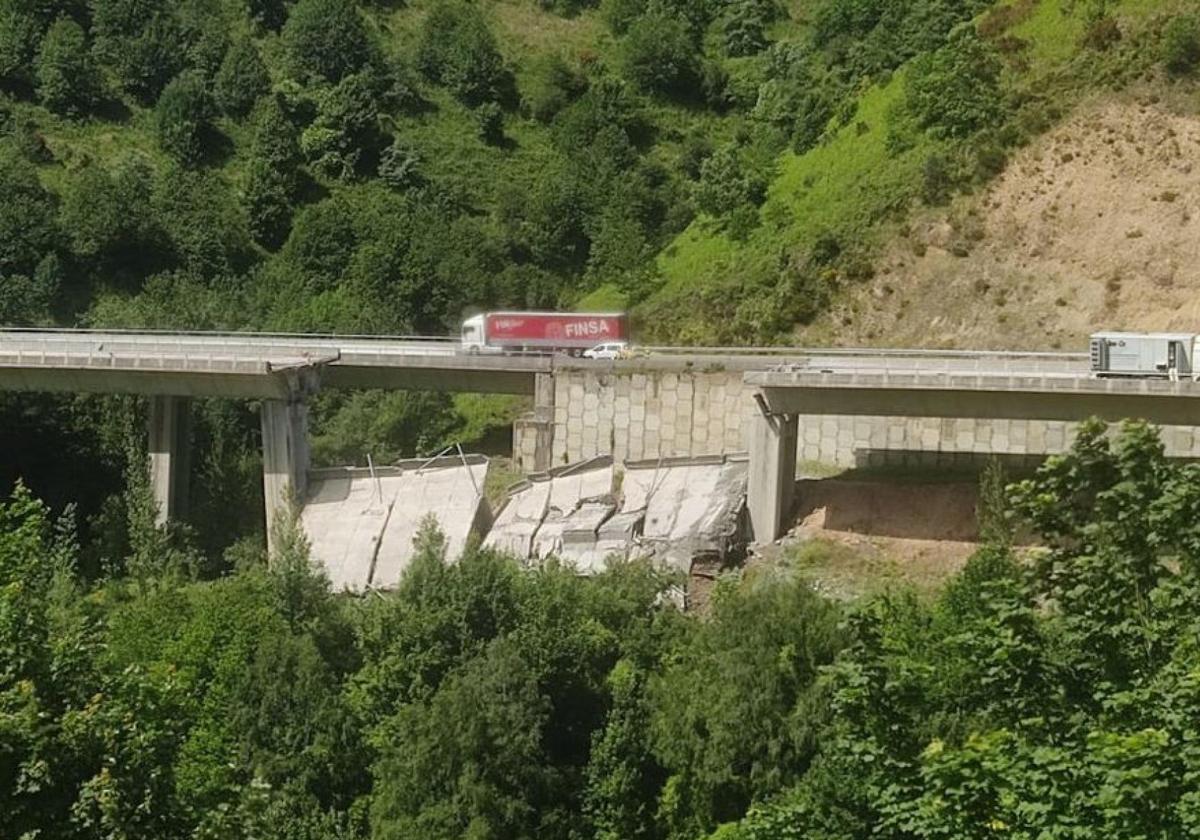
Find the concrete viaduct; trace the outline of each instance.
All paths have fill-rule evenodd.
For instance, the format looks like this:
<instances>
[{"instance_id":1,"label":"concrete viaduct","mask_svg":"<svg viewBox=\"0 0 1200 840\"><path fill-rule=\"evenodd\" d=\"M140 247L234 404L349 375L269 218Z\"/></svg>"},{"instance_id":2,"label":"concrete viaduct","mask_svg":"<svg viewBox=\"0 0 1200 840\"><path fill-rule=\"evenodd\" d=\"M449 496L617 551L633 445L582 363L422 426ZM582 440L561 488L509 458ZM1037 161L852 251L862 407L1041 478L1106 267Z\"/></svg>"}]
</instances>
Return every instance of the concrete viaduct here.
<instances>
[{"instance_id":1,"label":"concrete viaduct","mask_svg":"<svg viewBox=\"0 0 1200 840\"><path fill-rule=\"evenodd\" d=\"M162 519L178 515L185 501L190 397L246 398L261 401L264 483L268 530L290 491L303 495L308 467L306 399L321 388L370 388L485 392L531 396L534 409L514 427L514 456L528 472L603 453L625 460L750 451L749 506L754 533L761 542L775 539L787 526L798 459L874 465L890 452L940 465L962 454L1042 455L1068 446L1071 424L1094 415L1111 421L1137 416L1165 426L1169 453L1193 458L1200 454L1200 383L1092 378L1085 354L851 350L657 348L637 358L612 362L543 355L464 355L453 340L238 334L0 330L0 390L142 394L150 397L149 442L153 491Z\"/></svg>"}]
</instances>

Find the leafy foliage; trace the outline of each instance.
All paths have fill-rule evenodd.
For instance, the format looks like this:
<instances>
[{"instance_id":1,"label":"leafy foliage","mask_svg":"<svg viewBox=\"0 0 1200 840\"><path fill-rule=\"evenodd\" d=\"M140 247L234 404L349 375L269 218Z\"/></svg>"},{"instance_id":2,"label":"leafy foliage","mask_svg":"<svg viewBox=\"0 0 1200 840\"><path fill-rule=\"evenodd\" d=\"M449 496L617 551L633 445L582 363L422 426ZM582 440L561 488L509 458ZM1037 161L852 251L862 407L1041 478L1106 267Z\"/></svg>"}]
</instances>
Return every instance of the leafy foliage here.
<instances>
[{"instance_id":1,"label":"leafy foliage","mask_svg":"<svg viewBox=\"0 0 1200 840\"><path fill-rule=\"evenodd\" d=\"M358 10L351 0L300 0L291 10L281 35L293 72L303 78L336 83L348 75L360 71L372 57L374 48Z\"/></svg>"},{"instance_id":2,"label":"leafy foliage","mask_svg":"<svg viewBox=\"0 0 1200 840\"><path fill-rule=\"evenodd\" d=\"M236 116L248 113L258 98L268 91L270 83L268 72L260 57L257 49L249 39L235 41L226 53L215 80L214 97L219 107L228 114Z\"/></svg>"},{"instance_id":3,"label":"leafy foliage","mask_svg":"<svg viewBox=\"0 0 1200 840\"><path fill-rule=\"evenodd\" d=\"M921 126L942 137L964 137L993 123L1002 112L999 84L1000 64L970 27L956 32L947 46L916 61L907 82L908 103Z\"/></svg>"},{"instance_id":4,"label":"leafy foliage","mask_svg":"<svg viewBox=\"0 0 1200 840\"><path fill-rule=\"evenodd\" d=\"M43 39L37 60L38 93L44 104L52 110L70 114L77 114L92 109L99 97L99 80L97 68L93 65L83 29L72 19L61 18L50 27Z\"/></svg>"},{"instance_id":5,"label":"leafy foliage","mask_svg":"<svg viewBox=\"0 0 1200 840\"><path fill-rule=\"evenodd\" d=\"M503 101L510 96L511 80L498 49L495 39L478 4L455 1L437 4L424 21L417 58L418 65L428 78L449 88L458 98L471 105Z\"/></svg>"},{"instance_id":6,"label":"leafy foliage","mask_svg":"<svg viewBox=\"0 0 1200 840\"><path fill-rule=\"evenodd\" d=\"M165 87L155 109L156 130L158 141L163 150L182 165L194 167L202 161L213 112L212 103L203 80L195 74L188 73L178 77Z\"/></svg>"},{"instance_id":7,"label":"leafy foliage","mask_svg":"<svg viewBox=\"0 0 1200 840\"><path fill-rule=\"evenodd\" d=\"M1163 35L1163 59L1168 71L1177 76L1187 75L1200 66L1200 17L1180 15L1175 17L1168 23Z\"/></svg>"}]
</instances>

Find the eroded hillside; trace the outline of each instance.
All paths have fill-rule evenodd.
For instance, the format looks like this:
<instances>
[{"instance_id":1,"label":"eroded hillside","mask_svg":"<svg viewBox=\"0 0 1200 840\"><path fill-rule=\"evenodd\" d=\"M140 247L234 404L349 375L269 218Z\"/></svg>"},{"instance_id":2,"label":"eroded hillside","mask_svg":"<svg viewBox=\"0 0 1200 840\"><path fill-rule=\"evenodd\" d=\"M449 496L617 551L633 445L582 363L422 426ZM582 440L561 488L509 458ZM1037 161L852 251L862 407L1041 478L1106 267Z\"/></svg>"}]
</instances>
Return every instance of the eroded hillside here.
<instances>
[{"instance_id":1,"label":"eroded hillside","mask_svg":"<svg viewBox=\"0 0 1200 840\"><path fill-rule=\"evenodd\" d=\"M986 189L945 209L924 213L900 230L885 250L876 277L853 290L825 317L803 334L804 339L875 345L1052 348L1080 347L1086 333L1097 328L1194 329L1200 322L1200 117L1196 95L1171 90L1105 97L1086 103L1059 126L1016 155L1002 175Z\"/></svg>"}]
</instances>

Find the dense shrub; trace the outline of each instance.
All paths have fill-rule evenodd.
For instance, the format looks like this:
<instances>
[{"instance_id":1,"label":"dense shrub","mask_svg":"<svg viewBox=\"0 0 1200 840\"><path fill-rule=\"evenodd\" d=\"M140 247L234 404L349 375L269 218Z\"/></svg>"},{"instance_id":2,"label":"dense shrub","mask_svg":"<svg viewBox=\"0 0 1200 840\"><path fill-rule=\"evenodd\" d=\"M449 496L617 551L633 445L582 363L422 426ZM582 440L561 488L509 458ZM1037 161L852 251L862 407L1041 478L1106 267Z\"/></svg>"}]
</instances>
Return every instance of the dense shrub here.
<instances>
[{"instance_id":1,"label":"dense shrub","mask_svg":"<svg viewBox=\"0 0 1200 840\"><path fill-rule=\"evenodd\" d=\"M73 20L63 18L55 22L46 33L37 60L38 93L44 104L50 109L63 113L76 114L89 110L99 98L100 80L87 46L83 29Z\"/></svg>"},{"instance_id":2,"label":"dense shrub","mask_svg":"<svg viewBox=\"0 0 1200 840\"><path fill-rule=\"evenodd\" d=\"M270 78L256 47L250 39L240 39L234 43L226 53L215 79L214 97L219 107L227 114L238 116L248 113L258 98L270 88Z\"/></svg>"},{"instance_id":3,"label":"dense shrub","mask_svg":"<svg viewBox=\"0 0 1200 840\"><path fill-rule=\"evenodd\" d=\"M298 78L337 83L348 75L359 71L373 59L374 49L359 11L352 0L299 0L291 10L281 36L292 71Z\"/></svg>"},{"instance_id":4,"label":"dense shrub","mask_svg":"<svg viewBox=\"0 0 1200 840\"><path fill-rule=\"evenodd\" d=\"M1004 107L999 88L1000 64L996 57L969 26L959 29L948 45L915 61L906 82L906 94L909 107L922 127L939 137L965 137L994 123L1003 113Z\"/></svg>"},{"instance_id":5,"label":"dense shrub","mask_svg":"<svg viewBox=\"0 0 1200 840\"><path fill-rule=\"evenodd\" d=\"M29 276L44 257L53 251L60 235L56 229L54 199L41 185L35 168L20 157L12 147L6 144L0 144L0 192L6 199L0 203L0 276L19 274Z\"/></svg>"},{"instance_id":6,"label":"dense shrub","mask_svg":"<svg viewBox=\"0 0 1200 840\"><path fill-rule=\"evenodd\" d=\"M560 54L553 53L541 56L534 61L529 69L529 73L521 87L522 106L529 116L543 122L548 122L587 88L586 80L570 67Z\"/></svg>"},{"instance_id":7,"label":"dense shrub","mask_svg":"<svg viewBox=\"0 0 1200 840\"><path fill-rule=\"evenodd\" d=\"M287 19L288 11L285 0L246 0L246 10L250 19L257 26L270 31L278 31Z\"/></svg>"},{"instance_id":8,"label":"dense shrub","mask_svg":"<svg viewBox=\"0 0 1200 840\"><path fill-rule=\"evenodd\" d=\"M643 91L684 99L696 97L699 92L700 65L695 44L686 25L679 19L651 12L639 18L631 25L622 45L622 65L624 76Z\"/></svg>"},{"instance_id":9,"label":"dense shrub","mask_svg":"<svg viewBox=\"0 0 1200 840\"><path fill-rule=\"evenodd\" d=\"M121 88L145 103L154 102L167 84L183 68L186 55L186 45L182 28L171 6L162 0L91 0L92 30L97 55L111 68Z\"/></svg>"},{"instance_id":10,"label":"dense shrub","mask_svg":"<svg viewBox=\"0 0 1200 840\"><path fill-rule=\"evenodd\" d=\"M699 181L695 190L695 201L700 210L718 218L728 217L743 206L757 204L762 198L765 184L751 173L747 172L736 145L725 145L718 149L701 164Z\"/></svg>"},{"instance_id":11,"label":"dense shrub","mask_svg":"<svg viewBox=\"0 0 1200 840\"><path fill-rule=\"evenodd\" d=\"M777 10L773 0L737 0L726 7L722 22L724 46L727 53L732 56L746 56L753 55L761 51L767 46L766 27L773 20Z\"/></svg>"},{"instance_id":12,"label":"dense shrub","mask_svg":"<svg viewBox=\"0 0 1200 840\"><path fill-rule=\"evenodd\" d=\"M500 106L493 102L485 102L476 108L474 113L477 134L480 140L489 145L499 145L504 139L504 115Z\"/></svg>"},{"instance_id":13,"label":"dense shrub","mask_svg":"<svg viewBox=\"0 0 1200 840\"><path fill-rule=\"evenodd\" d=\"M1173 18L1167 25L1163 34L1163 61L1169 72L1178 76L1189 74L1200 66L1200 18L1195 16L1181 15Z\"/></svg>"},{"instance_id":14,"label":"dense shrub","mask_svg":"<svg viewBox=\"0 0 1200 840\"><path fill-rule=\"evenodd\" d=\"M419 67L427 77L446 86L461 100L472 105L503 100L510 95L511 80L486 19L478 5L454 0L434 6L424 22L417 58Z\"/></svg>"},{"instance_id":15,"label":"dense shrub","mask_svg":"<svg viewBox=\"0 0 1200 840\"><path fill-rule=\"evenodd\" d=\"M17 84L27 84L32 80L34 60L41 31L41 24L23 0L0 0L0 80L10 86Z\"/></svg>"},{"instance_id":16,"label":"dense shrub","mask_svg":"<svg viewBox=\"0 0 1200 840\"><path fill-rule=\"evenodd\" d=\"M369 78L360 74L345 77L337 86L320 96L316 120L301 134L301 147L305 156L316 170L331 177L350 180L361 172L374 171L387 138L381 130L378 104Z\"/></svg>"},{"instance_id":17,"label":"dense shrub","mask_svg":"<svg viewBox=\"0 0 1200 840\"><path fill-rule=\"evenodd\" d=\"M647 6L647 0L600 0L600 14L612 32L617 35L623 35L632 23L646 12Z\"/></svg>"},{"instance_id":18,"label":"dense shrub","mask_svg":"<svg viewBox=\"0 0 1200 840\"><path fill-rule=\"evenodd\" d=\"M410 145L397 138L381 155L378 174L381 180L393 189L404 190L418 186L423 180L420 172L421 160L419 152Z\"/></svg>"},{"instance_id":19,"label":"dense shrub","mask_svg":"<svg viewBox=\"0 0 1200 840\"><path fill-rule=\"evenodd\" d=\"M60 219L73 253L82 258L99 262L106 270L114 273L137 262L129 257L134 253L153 260L155 253L163 247L153 216L151 205L153 174L151 167L142 157L132 155L122 159L110 169L95 163L84 170L75 184L63 195L60 210Z\"/></svg>"}]
</instances>

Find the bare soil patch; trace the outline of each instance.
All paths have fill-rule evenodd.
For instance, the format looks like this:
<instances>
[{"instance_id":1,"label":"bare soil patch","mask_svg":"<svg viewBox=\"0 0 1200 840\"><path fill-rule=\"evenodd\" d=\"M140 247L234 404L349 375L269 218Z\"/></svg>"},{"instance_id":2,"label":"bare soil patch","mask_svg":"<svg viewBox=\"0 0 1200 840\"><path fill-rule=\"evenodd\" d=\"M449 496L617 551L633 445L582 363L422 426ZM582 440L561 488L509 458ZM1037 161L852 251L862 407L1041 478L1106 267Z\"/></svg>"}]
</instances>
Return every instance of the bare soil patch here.
<instances>
[{"instance_id":1,"label":"bare soil patch","mask_svg":"<svg viewBox=\"0 0 1200 840\"><path fill-rule=\"evenodd\" d=\"M1097 329L1200 330L1200 117L1194 115L1196 94L1178 94L1172 110L1149 94L1092 102L1013 158L1005 172L980 194L959 200L953 207L923 213L888 246L875 279L848 292L831 314L805 333L803 340L853 345L1085 350L1087 334Z\"/></svg>"}]
</instances>

